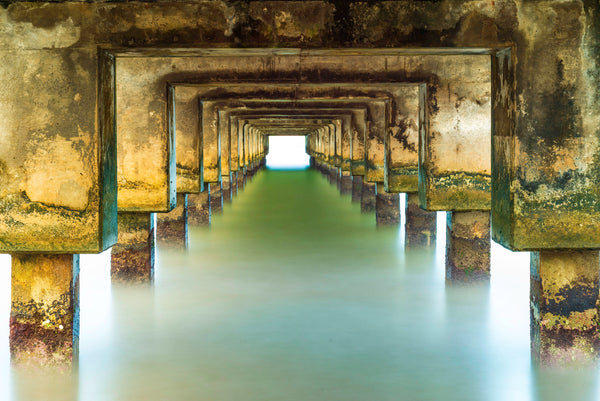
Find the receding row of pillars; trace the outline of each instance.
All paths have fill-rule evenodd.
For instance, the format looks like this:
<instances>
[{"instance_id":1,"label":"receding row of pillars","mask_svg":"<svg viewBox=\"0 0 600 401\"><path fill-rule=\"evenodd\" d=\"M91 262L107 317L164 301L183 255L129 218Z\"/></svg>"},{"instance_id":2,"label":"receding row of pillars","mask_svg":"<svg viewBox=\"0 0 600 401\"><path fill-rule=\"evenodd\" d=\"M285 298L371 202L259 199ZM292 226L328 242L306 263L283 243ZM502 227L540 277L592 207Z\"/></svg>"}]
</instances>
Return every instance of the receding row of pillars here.
<instances>
[{"instance_id":1,"label":"receding row of pillars","mask_svg":"<svg viewBox=\"0 0 600 401\"><path fill-rule=\"evenodd\" d=\"M79 281L80 255L64 254L19 254L12 255L12 286L10 332L11 365L21 368L37 368L42 367L60 371L70 371L78 359L79 331ZM177 193L177 206L169 213L146 213L118 212L118 241L111 250L111 280L116 284L127 285L152 284L154 277L157 246L177 250L185 250L188 246L188 226L209 226L212 216L223 212L223 204L231 201L251 178L264 167L264 158L244 172L233 172L230 179L226 179L219 183L209 183L202 192L193 194Z\"/></svg>"}]
</instances>

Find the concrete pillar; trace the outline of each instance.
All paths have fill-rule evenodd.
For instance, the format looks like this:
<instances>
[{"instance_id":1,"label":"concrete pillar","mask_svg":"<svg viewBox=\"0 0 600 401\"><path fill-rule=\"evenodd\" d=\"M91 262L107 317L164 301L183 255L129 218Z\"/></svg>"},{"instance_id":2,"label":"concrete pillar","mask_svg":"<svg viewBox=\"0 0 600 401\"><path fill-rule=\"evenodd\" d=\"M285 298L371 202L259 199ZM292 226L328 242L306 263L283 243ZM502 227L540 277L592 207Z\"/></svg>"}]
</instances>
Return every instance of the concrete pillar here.
<instances>
[{"instance_id":1,"label":"concrete pillar","mask_svg":"<svg viewBox=\"0 0 600 401\"><path fill-rule=\"evenodd\" d=\"M157 240L159 245L177 249L186 249L188 245L188 194L178 193L177 196L177 206L169 213L157 213Z\"/></svg>"},{"instance_id":2,"label":"concrete pillar","mask_svg":"<svg viewBox=\"0 0 600 401\"><path fill-rule=\"evenodd\" d=\"M349 171L342 171L341 176L341 186L340 191L342 195L348 195L352 193L353 186L352 177Z\"/></svg>"},{"instance_id":3,"label":"concrete pillar","mask_svg":"<svg viewBox=\"0 0 600 401\"><path fill-rule=\"evenodd\" d=\"M210 211L211 215L222 213L223 202L223 198L222 194L221 185L220 183L209 183L208 186L209 197L210 207Z\"/></svg>"},{"instance_id":4,"label":"concrete pillar","mask_svg":"<svg viewBox=\"0 0 600 401\"><path fill-rule=\"evenodd\" d=\"M231 179L230 175L223 175L222 177L221 186L221 190L223 199L223 203L230 203L232 198Z\"/></svg>"},{"instance_id":5,"label":"concrete pillar","mask_svg":"<svg viewBox=\"0 0 600 401\"><path fill-rule=\"evenodd\" d=\"M400 215L399 194L395 193L388 193L384 191L384 183L377 183L376 200L376 221L378 226L385 225L400 225Z\"/></svg>"},{"instance_id":6,"label":"concrete pillar","mask_svg":"<svg viewBox=\"0 0 600 401\"><path fill-rule=\"evenodd\" d=\"M531 333L531 346L533 358L545 365L561 365L593 362L597 359L600 342L598 334L598 308L600 267L598 250L547 250L531 253L530 299Z\"/></svg>"},{"instance_id":7,"label":"concrete pillar","mask_svg":"<svg viewBox=\"0 0 600 401\"><path fill-rule=\"evenodd\" d=\"M13 366L23 368L50 368L68 372L78 357L79 329L79 255L67 254L12 254L12 285L10 327L10 351Z\"/></svg>"},{"instance_id":8,"label":"concrete pillar","mask_svg":"<svg viewBox=\"0 0 600 401\"><path fill-rule=\"evenodd\" d=\"M337 187L341 192L341 188L342 174L341 169L338 167L334 167L335 171L335 182Z\"/></svg>"},{"instance_id":9,"label":"concrete pillar","mask_svg":"<svg viewBox=\"0 0 600 401\"><path fill-rule=\"evenodd\" d=\"M238 194L244 187L246 179L245 174L242 170L240 170L237 175L237 184L236 186Z\"/></svg>"},{"instance_id":10,"label":"concrete pillar","mask_svg":"<svg viewBox=\"0 0 600 401\"><path fill-rule=\"evenodd\" d=\"M376 199L377 187L376 183L366 181L362 181L361 202L361 212L365 213L372 212L376 211Z\"/></svg>"},{"instance_id":11,"label":"concrete pillar","mask_svg":"<svg viewBox=\"0 0 600 401\"><path fill-rule=\"evenodd\" d=\"M209 192L207 188L205 191L198 193L188 194L188 224L192 226L206 226L210 224L210 213Z\"/></svg>"},{"instance_id":12,"label":"concrete pillar","mask_svg":"<svg viewBox=\"0 0 600 401\"><path fill-rule=\"evenodd\" d=\"M424 210L419 207L419 199L417 193L407 193L406 198L405 247L427 247L435 245L436 241L436 212L432 212Z\"/></svg>"},{"instance_id":13,"label":"concrete pillar","mask_svg":"<svg viewBox=\"0 0 600 401\"><path fill-rule=\"evenodd\" d=\"M447 212L446 268L446 279L452 281L459 281L472 282L484 280L488 280L490 276L490 211L471 211L469 212Z\"/></svg>"},{"instance_id":14,"label":"concrete pillar","mask_svg":"<svg viewBox=\"0 0 600 401\"><path fill-rule=\"evenodd\" d=\"M156 220L155 213L148 213L118 212L118 243L112 248L111 259L111 273L112 281L116 283L151 283L154 275L156 234L155 231Z\"/></svg>"},{"instance_id":15,"label":"concrete pillar","mask_svg":"<svg viewBox=\"0 0 600 401\"><path fill-rule=\"evenodd\" d=\"M235 171L231 173L231 194L232 198L236 196L237 196L238 186L238 173L239 172Z\"/></svg>"},{"instance_id":16,"label":"concrete pillar","mask_svg":"<svg viewBox=\"0 0 600 401\"><path fill-rule=\"evenodd\" d=\"M353 177L352 175L352 202L361 202L362 192L363 176L358 175L354 175Z\"/></svg>"}]
</instances>

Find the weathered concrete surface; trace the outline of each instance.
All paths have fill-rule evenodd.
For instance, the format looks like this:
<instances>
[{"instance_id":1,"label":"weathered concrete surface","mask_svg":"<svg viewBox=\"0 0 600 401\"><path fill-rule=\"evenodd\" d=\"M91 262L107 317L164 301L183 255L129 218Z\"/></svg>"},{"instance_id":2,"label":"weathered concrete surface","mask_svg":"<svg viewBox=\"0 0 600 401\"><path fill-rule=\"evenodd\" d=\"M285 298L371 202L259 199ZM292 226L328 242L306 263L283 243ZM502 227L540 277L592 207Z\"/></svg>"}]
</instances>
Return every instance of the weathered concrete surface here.
<instances>
[{"instance_id":1,"label":"weathered concrete surface","mask_svg":"<svg viewBox=\"0 0 600 401\"><path fill-rule=\"evenodd\" d=\"M0 13L3 28L0 34L0 55L3 61L0 71L0 208L0 252L71 253L99 252L108 248L116 241L116 167L113 161L116 155L115 134L105 119L99 117L96 109L108 114L114 113L114 70L102 51L100 60L96 49L66 49L77 41L79 30L72 21L60 21L48 16L48 30L42 28L27 30L28 24L14 21L3 8ZM96 80L98 76L102 77L103 85L97 93ZM52 42L56 49L41 49ZM74 12L78 9L64 6L65 11ZM20 28L30 33L18 33Z\"/></svg>"},{"instance_id":2,"label":"weathered concrete surface","mask_svg":"<svg viewBox=\"0 0 600 401\"><path fill-rule=\"evenodd\" d=\"M221 187L222 196L224 204L225 203L231 203L232 197L232 192L231 177L229 173L227 176L222 176Z\"/></svg>"},{"instance_id":3,"label":"weathered concrete surface","mask_svg":"<svg viewBox=\"0 0 600 401\"><path fill-rule=\"evenodd\" d=\"M425 85L415 85L404 85L403 96L395 98L397 111L392 117L393 121L389 128L384 141L385 152L384 177L385 191L389 193L416 193L418 189L418 164L419 132L425 129L425 113L420 111L425 109L425 98L420 95L421 91L426 90Z\"/></svg>"},{"instance_id":4,"label":"weathered concrete surface","mask_svg":"<svg viewBox=\"0 0 600 401\"><path fill-rule=\"evenodd\" d=\"M340 191L342 195L348 195L352 194L353 184L352 180L352 176L349 171L345 170L342 170L341 175L341 182Z\"/></svg>"},{"instance_id":5,"label":"weathered concrete surface","mask_svg":"<svg viewBox=\"0 0 600 401\"><path fill-rule=\"evenodd\" d=\"M567 365L597 362L600 344L598 309L600 262L598 250L565 250L531 252L531 287L530 291L531 311L531 335L532 355L536 360L549 365Z\"/></svg>"},{"instance_id":6,"label":"weathered concrete surface","mask_svg":"<svg viewBox=\"0 0 600 401\"><path fill-rule=\"evenodd\" d=\"M446 279L455 282L475 282L489 280L490 274L490 213L483 211L473 211L469 212L447 212L446 260Z\"/></svg>"},{"instance_id":7,"label":"weathered concrete surface","mask_svg":"<svg viewBox=\"0 0 600 401\"><path fill-rule=\"evenodd\" d=\"M220 183L210 183L208 188L210 208L210 212L211 216L222 213L223 211L223 196Z\"/></svg>"},{"instance_id":8,"label":"weathered concrete surface","mask_svg":"<svg viewBox=\"0 0 600 401\"><path fill-rule=\"evenodd\" d=\"M171 110L175 112L176 161L176 189L178 193L197 193L204 190L204 185L202 173L202 137L199 126L200 120L200 110L196 96L196 92L185 86L176 86L170 89L174 91L174 106Z\"/></svg>"},{"instance_id":9,"label":"weathered concrete surface","mask_svg":"<svg viewBox=\"0 0 600 401\"><path fill-rule=\"evenodd\" d=\"M399 195L396 193L389 193L385 192L383 183L377 183L376 200L376 224L379 226L400 225L400 202Z\"/></svg>"},{"instance_id":10,"label":"weathered concrete surface","mask_svg":"<svg viewBox=\"0 0 600 401\"><path fill-rule=\"evenodd\" d=\"M26 369L49 368L61 371L69 371L78 358L79 330L79 255L70 255L12 254L12 283L10 325L10 342L11 362L13 366Z\"/></svg>"},{"instance_id":11,"label":"weathered concrete surface","mask_svg":"<svg viewBox=\"0 0 600 401\"><path fill-rule=\"evenodd\" d=\"M192 226L208 226L210 223L210 211L209 192L207 187L203 192L196 194L188 194L188 224Z\"/></svg>"},{"instance_id":12,"label":"weathered concrete surface","mask_svg":"<svg viewBox=\"0 0 600 401\"><path fill-rule=\"evenodd\" d=\"M436 212L432 212L424 210L419 207L418 193L406 193L405 226L405 247L427 247L434 246L436 242L436 235L437 231L436 222Z\"/></svg>"},{"instance_id":13,"label":"weathered concrete surface","mask_svg":"<svg viewBox=\"0 0 600 401\"><path fill-rule=\"evenodd\" d=\"M366 213L375 212L376 208L376 202L377 184L366 181L362 181L361 202L361 212Z\"/></svg>"},{"instance_id":14,"label":"weathered concrete surface","mask_svg":"<svg viewBox=\"0 0 600 401\"><path fill-rule=\"evenodd\" d=\"M171 212L165 213L157 213L157 234L156 234L158 245L161 246L174 249L187 249L188 245L188 194L184 193L177 193L177 205Z\"/></svg>"},{"instance_id":15,"label":"weathered concrete surface","mask_svg":"<svg viewBox=\"0 0 600 401\"><path fill-rule=\"evenodd\" d=\"M352 176L352 202L361 202L362 192L363 176L357 175L359 176Z\"/></svg>"},{"instance_id":16,"label":"weathered concrete surface","mask_svg":"<svg viewBox=\"0 0 600 401\"><path fill-rule=\"evenodd\" d=\"M156 224L156 217L155 213L141 213L119 212L118 217L118 243L112 248L111 255L111 278L113 283L129 284L152 283L154 276L156 234L155 230Z\"/></svg>"},{"instance_id":17,"label":"weathered concrete surface","mask_svg":"<svg viewBox=\"0 0 600 401\"><path fill-rule=\"evenodd\" d=\"M233 197L237 196L238 192L238 171L234 171L232 172L231 183L231 194L233 200Z\"/></svg>"}]
</instances>

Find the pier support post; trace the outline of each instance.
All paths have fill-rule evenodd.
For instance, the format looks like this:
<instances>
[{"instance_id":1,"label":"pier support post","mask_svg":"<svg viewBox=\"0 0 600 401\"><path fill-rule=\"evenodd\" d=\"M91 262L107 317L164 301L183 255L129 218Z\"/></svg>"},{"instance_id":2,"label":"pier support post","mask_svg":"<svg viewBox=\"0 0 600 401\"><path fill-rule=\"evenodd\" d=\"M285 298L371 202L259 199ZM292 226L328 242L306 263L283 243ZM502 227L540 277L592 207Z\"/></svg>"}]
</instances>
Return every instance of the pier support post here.
<instances>
[{"instance_id":1,"label":"pier support post","mask_svg":"<svg viewBox=\"0 0 600 401\"><path fill-rule=\"evenodd\" d=\"M238 172L236 171L231 173L231 196L232 198L236 196L237 196L238 188Z\"/></svg>"},{"instance_id":2,"label":"pier support post","mask_svg":"<svg viewBox=\"0 0 600 401\"><path fill-rule=\"evenodd\" d=\"M177 205L170 213L157 213L157 240L159 245L175 249L186 249L188 245L188 194L182 193L177 193Z\"/></svg>"},{"instance_id":3,"label":"pier support post","mask_svg":"<svg viewBox=\"0 0 600 401\"><path fill-rule=\"evenodd\" d=\"M198 193L192 194L188 194L188 224L194 226L206 226L210 224L210 213L209 192L207 188L205 191Z\"/></svg>"},{"instance_id":4,"label":"pier support post","mask_svg":"<svg viewBox=\"0 0 600 401\"><path fill-rule=\"evenodd\" d=\"M362 184L361 199L361 212L365 213L374 212L376 209L376 199L377 187L376 183L369 182L364 180Z\"/></svg>"},{"instance_id":5,"label":"pier support post","mask_svg":"<svg viewBox=\"0 0 600 401\"><path fill-rule=\"evenodd\" d=\"M341 176L341 186L340 191L342 195L348 195L352 193L352 190L353 186L352 177L349 171L342 171Z\"/></svg>"},{"instance_id":6,"label":"pier support post","mask_svg":"<svg viewBox=\"0 0 600 401\"><path fill-rule=\"evenodd\" d=\"M70 371L73 364L77 362L79 337L79 255L67 254L12 254L12 286L10 328L10 351L13 366L21 368L49 368L66 372Z\"/></svg>"},{"instance_id":7,"label":"pier support post","mask_svg":"<svg viewBox=\"0 0 600 401\"><path fill-rule=\"evenodd\" d=\"M446 279L450 281L477 282L475 281L489 280L490 274L490 211L469 211L467 212L447 212L446 268Z\"/></svg>"},{"instance_id":8,"label":"pier support post","mask_svg":"<svg viewBox=\"0 0 600 401\"><path fill-rule=\"evenodd\" d=\"M353 176L352 177L352 202L360 202L361 200L362 194L362 190L363 176L357 175Z\"/></svg>"},{"instance_id":9,"label":"pier support post","mask_svg":"<svg viewBox=\"0 0 600 401\"><path fill-rule=\"evenodd\" d=\"M151 283L154 275L156 234L155 232L156 218L155 213L146 213L118 212L118 243L112 248L111 259L111 276L113 283L128 283L132 284L143 283Z\"/></svg>"},{"instance_id":10,"label":"pier support post","mask_svg":"<svg viewBox=\"0 0 600 401\"><path fill-rule=\"evenodd\" d=\"M436 212L426 211L419 207L418 193L406 193L405 228L405 247L426 247L433 246L436 242Z\"/></svg>"},{"instance_id":11,"label":"pier support post","mask_svg":"<svg viewBox=\"0 0 600 401\"><path fill-rule=\"evenodd\" d=\"M210 211L211 215L222 213L223 209L223 197L220 183L208 183L208 188L210 207Z\"/></svg>"},{"instance_id":12,"label":"pier support post","mask_svg":"<svg viewBox=\"0 0 600 401\"><path fill-rule=\"evenodd\" d=\"M384 183L377 183L376 200L376 222L378 226L389 225L400 225L400 217L399 194L395 193L388 193L384 191Z\"/></svg>"},{"instance_id":13,"label":"pier support post","mask_svg":"<svg viewBox=\"0 0 600 401\"><path fill-rule=\"evenodd\" d=\"M231 179L230 175L225 175L222 177L221 186L221 190L223 199L223 203L230 203L232 198L232 192Z\"/></svg>"},{"instance_id":14,"label":"pier support post","mask_svg":"<svg viewBox=\"0 0 600 401\"><path fill-rule=\"evenodd\" d=\"M239 193L244 187L246 178L245 177L245 173L241 170L240 170L237 175L237 192Z\"/></svg>"},{"instance_id":15,"label":"pier support post","mask_svg":"<svg viewBox=\"0 0 600 401\"><path fill-rule=\"evenodd\" d=\"M597 360L600 343L598 312L600 263L599 250L547 250L531 253L530 300L531 332L531 346L533 358L545 365L560 365L586 363L592 363Z\"/></svg>"}]
</instances>

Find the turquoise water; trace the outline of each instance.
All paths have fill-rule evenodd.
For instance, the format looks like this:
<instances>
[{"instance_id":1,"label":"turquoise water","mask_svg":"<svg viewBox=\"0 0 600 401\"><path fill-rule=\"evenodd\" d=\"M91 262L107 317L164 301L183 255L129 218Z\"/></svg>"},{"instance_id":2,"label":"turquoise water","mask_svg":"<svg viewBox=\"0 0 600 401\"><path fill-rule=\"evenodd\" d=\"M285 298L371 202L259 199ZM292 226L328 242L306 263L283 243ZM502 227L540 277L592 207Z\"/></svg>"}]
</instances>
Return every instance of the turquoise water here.
<instances>
[{"instance_id":1,"label":"turquoise water","mask_svg":"<svg viewBox=\"0 0 600 401\"><path fill-rule=\"evenodd\" d=\"M444 283L444 219L439 215L438 247L425 250L404 250L402 228L376 229L374 214L360 214L360 208L314 171L263 171L218 215L213 217L211 228L191 228L189 253L159 252L154 288L112 288L109 270L110 253L82 257L80 363L78 374L71 376L29 376L9 370L8 321L10 302L10 273L8 257L1 260L0 281L0 400L204 400L209 401L320 400L599 400L598 373L595 369L539 369L531 364L529 346L529 259L526 253L511 253L495 245L492 251L492 281L487 285L461 288Z\"/></svg>"}]
</instances>

